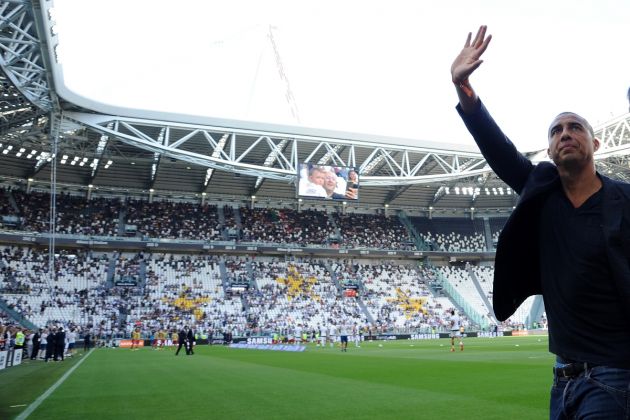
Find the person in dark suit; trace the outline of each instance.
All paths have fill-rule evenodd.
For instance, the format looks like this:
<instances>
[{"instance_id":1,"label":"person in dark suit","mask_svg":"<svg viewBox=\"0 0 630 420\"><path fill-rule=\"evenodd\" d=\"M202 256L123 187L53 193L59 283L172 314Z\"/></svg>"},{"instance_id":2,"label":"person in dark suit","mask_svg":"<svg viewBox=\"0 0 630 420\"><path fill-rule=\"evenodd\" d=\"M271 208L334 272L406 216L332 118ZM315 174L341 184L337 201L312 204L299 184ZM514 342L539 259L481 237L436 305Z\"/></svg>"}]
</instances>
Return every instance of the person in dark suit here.
<instances>
[{"instance_id":1,"label":"person in dark suit","mask_svg":"<svg viewBox=\"0 0 630 420\"><path fill-rule=\"evenodd\" d=\"M186 341L187 341L187 332L185 328L184 326L178 333L178 347L175 354L177 356L179 353L182 347L184 347L184 348L188 355L188 353Z\"/></svg>"},{"instance_id":2,"label":"person in dark suit","mask_svg":"<svg viewBox=\"0 0 630 420\"><path fill-rule=\"evenodd\" d=\"M549 349L556 357L550 403L550 418L556 419L589 417L595 413L598 418L629 418L628 402L630 385L630 243L630 184L610 179L597 172L593 155L601 145L588 121L576 113L564 112L553 119L548 131L548 155L552 162L534 164L519 152L495 122L471 86L469 77L482 63L481 58L491 39L482 25L474 38L469 34L463 49L452 64L451 76L459 98L457 109L488 163L498 176L520 195L519 201L500 234L496 254L492 304L500 322L510 317L528 296L542 293L549 324ZM586 54L566 56L563 48L559 45L552 64L579 70L580 61L591 59ZM509 81L518 96L518 79ZM528 124L527 116L523 116L523 123Z\"/></svg>"},{"instance_id":3,"label":"person in dark suit","mask_svg":"<svg viewBox=\"0 0 630 420\"><path fill-rule=\"evenodd\" d=\"M54 361L63 361L64 359L65 342L66 336L64 329L60 326L55 335Z\"/></svg>"},{"instance_id":4,"label":"person in dark suit","mask_svg":"<svg viewBox=\"0 0 630 420\"><path fill-rule=\"evenodd\" d=\"M84 351L88 351L90 349L91 345L91 333L89 329L85 331L84 338Z\"/></svg>"},{"instance_id":5,"label":"person in dark suit","mask_svg":"<svg viewBox=\"0 0 630 420\"><path fill-rule=\"evenodd\" d=\"M38 329L35 333L32 339L32 349L30 357L31 360L36 360L40 348L42 329Z\"/></svg>"},{"instance_id":6,"label":"person in dark suit","mask_svg":"<svg viewBox=\"0 0 630 420\"><path fill-rule=\"evenodd\" d=\"M45 358L45 362L48 362L48 360L54 358L55 349L56 345L56 328L53 327L48 329L46 349Z\"/></svg>"},{"instance_id":7,"label":"person in dark suit","mask_svg":"<svg viewBox=\"0 0 630 420\"><path fill-rule=\"evenodd\" d=\"M195 340L194 334L192 328L187 328L187 334L186 339L187 337L186 346L186 352L189 356L194 354L193 347Z\"/></svg>"}]
</instances>

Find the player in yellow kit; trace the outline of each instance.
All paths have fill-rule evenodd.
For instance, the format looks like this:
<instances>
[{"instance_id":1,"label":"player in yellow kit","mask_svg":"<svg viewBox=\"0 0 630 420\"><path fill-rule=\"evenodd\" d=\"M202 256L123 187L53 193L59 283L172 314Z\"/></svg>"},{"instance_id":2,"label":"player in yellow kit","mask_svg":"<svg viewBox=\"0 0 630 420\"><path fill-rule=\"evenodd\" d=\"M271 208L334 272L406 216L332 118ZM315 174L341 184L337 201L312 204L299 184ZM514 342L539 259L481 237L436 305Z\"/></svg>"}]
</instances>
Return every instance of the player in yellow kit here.
<instances>
[{"instance_id":1,"label":"player in yellow kit","mask_svg":"<svg viewBox=\"0 0 630 420\"><path fill-rule=\"evenodd\" d=\"M132 333L132 337L131 350L138 350L141 337L141 334L139 328L136 328Z\"/></svg>"}]
</instances>

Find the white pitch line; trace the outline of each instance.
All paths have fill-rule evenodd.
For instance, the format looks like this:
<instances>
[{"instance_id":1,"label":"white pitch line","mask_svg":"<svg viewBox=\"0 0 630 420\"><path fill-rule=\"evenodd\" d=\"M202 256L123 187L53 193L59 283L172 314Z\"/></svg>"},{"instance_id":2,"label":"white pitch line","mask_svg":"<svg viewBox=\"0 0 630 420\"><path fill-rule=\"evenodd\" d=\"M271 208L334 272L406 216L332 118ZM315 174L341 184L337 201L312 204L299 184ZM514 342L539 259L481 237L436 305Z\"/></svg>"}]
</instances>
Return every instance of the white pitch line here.
<instances>
[{"instance_id":1,"label":"white pitch line","mask_svg":"<svg viewBox=\"0 0 630 420\"><path fill-rule=\"evenodd\" d=\"M16 420L23 420L27 418L34 411L38 408L45 399L49 396L72 374L74 370L80 366L83 361L94 351L93 347L80 361L69 370L54 384L31 404L20 415L16 417Z\"/></svg>"}]
</instances>

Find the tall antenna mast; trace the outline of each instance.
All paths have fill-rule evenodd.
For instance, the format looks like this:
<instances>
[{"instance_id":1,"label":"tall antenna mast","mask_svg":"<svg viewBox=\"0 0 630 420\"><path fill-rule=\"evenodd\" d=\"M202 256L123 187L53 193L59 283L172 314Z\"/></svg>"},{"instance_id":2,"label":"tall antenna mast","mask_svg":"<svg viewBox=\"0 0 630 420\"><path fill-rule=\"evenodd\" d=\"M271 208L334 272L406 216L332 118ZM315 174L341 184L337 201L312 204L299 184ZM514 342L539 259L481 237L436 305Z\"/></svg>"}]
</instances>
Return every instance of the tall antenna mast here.
<instances>
[{"instance_id":1,"label":"tall antenna mast","mask_svg":"<svg viewBox=\"0 0 630 420\"><path fill-rule=\"evenodd\" d=\"M296 101L291 88L290 83L285 71L280 53L274 37L273 31L275 28L271 25L269 25L268 37L269 37L271 45L273 49L276 64L279 74L280 79L285 83L286 92L285 93L285 99L287 102L291 113L296 122L300 123L299 113Z\"/></svg>"}]
</instances>

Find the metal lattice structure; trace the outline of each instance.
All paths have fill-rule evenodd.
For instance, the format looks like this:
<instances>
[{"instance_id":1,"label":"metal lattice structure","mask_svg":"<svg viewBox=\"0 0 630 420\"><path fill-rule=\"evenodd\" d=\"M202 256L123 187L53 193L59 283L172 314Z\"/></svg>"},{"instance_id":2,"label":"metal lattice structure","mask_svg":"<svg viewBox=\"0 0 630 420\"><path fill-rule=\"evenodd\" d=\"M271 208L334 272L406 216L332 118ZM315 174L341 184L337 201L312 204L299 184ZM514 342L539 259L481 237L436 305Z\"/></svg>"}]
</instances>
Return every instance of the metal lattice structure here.
<instances>
[{"instance_id":1,"label":"metal lattice structure","mask_svg":"<svg viewBox=\"0 0 630 420\"><path fill-rule=\"evenodd\" d=\"M57 164L57 180L60 184L80 188L91 185L97 188L144 193L150 190L187 194L211 194L224 197L265 197L277 201L294 199L298 164L304 162L357 167L361 176L361 204L369 207L389 205L421 207L511 209L517 197L492 172L476 148L423 142L410 143L391 138L224 120L205 119L103 106L71 95L64 89L56 56L57 39L50 9L55 5L51 0L27 1L0 1L0 84L0 178L7 180L49 180L51 161ZM601 150L596 156L599 170L612 177L629 181L630 113L596 128L596 135L603 141ZM52 153L50 121L59 121L58 153ZM534 161L547 159L545 150L528 155Z\"/></svg>"},{"instance_id":2,"label":"metal lattice structure","mask_svg":"<svg viewBox=\"0 0 630 420\"><path fill-rule=\"evenodd\" d=\"M362 185L369 186L379 185L384 186L428 183L473 176L489 171L481 154L477 152L451 151L427 148L379 144L363 141L286 134L211 126L204 126L163 121L145 120L71 112L66 112L63 116L64 120L76 124L77 128L85 128L144 150L197 165L253 176L294 182L300 162L324 163L333 165L357 167L362 175ZM219 141L227 135L227 143L219 147Z\"/></svg>"}]
</instances>

